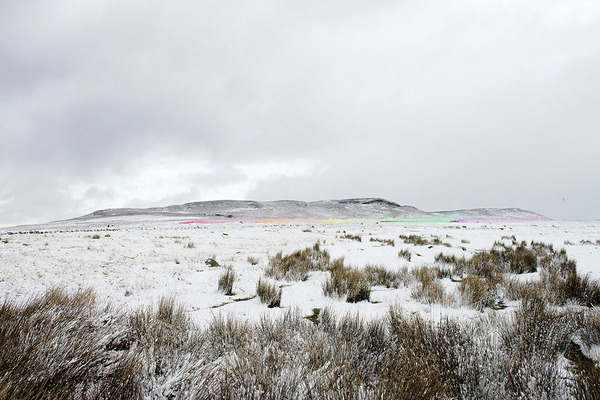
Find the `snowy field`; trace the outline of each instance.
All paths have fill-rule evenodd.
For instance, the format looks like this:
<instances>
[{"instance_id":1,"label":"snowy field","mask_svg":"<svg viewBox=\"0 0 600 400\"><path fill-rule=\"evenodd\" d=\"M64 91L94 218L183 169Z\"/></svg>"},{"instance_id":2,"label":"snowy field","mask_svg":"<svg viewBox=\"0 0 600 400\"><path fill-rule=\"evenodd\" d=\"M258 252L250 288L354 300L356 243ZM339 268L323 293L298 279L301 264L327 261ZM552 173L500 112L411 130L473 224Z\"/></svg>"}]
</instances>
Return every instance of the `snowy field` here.
<instances>
[{"instance_id":1,"label":"snowy field","mask_svg":"<svg viewBox=\"0 0 600 400\"><path fill-rule=\"evenodd\" d=\"M184 304L195 322L203 325L220 313L254 320L264 313L275 315L297 306L303 315L310 315L313 309L328 307L341 314L357 312L367 319L384 315L392 304L437 320L441 315L459 315L467 318L482 314L472 308L421 303L411 298L411 287L389 288L373 286L370 300L352 304L323 294L322 286L330 272L312 271L306 281L278 281L282 288L281 308L268 309L255 295L257 283L272 256L281 251L284 255L311 246L318 241L334 258L343 257L346 265L362 268L368 264L381 266L393 271L406 266L410 269L424 265L432 265L438 253L468 257L480 250L489 250L494 242L513 235L519 241L551 243L557 251L564 247L569 258L575 260L579 274L600 280L600 222L545 222L502 224L406 223L353 222L349 223L257 223L183 224L175 220L155 218L151 220L139 218L127 222L111 219L102 220L92 225L59 224L0 229L0 293L3 298L25 300L56 286L72 290L93 287L99 300L127 309L155 303L162 297L173 297ZM234 295L228 296L217 290L217 281L227 265L232 266L237 276L233 289ZM443 244L418 246L404 243L400 236L418 235L430 241L436 236ZM449 293L455 292L457 284L448 278L443 280L444 289ZM410 262L397 253L406 249L411 253ZM205 261L214 258L221 267L209 267ZM343 237L344 235L359 235L361 242ZM394 246L370 239L393 240Z\"/></svg>"}]
</instances>

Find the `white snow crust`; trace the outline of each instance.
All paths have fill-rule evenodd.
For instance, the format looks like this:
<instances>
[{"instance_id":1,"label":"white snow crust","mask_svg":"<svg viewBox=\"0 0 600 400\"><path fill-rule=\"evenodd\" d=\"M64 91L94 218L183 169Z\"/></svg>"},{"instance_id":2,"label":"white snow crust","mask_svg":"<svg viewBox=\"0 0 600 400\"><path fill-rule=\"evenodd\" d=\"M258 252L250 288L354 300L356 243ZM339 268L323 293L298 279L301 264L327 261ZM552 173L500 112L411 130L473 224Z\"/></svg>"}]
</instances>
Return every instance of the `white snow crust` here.
<instances>
[{"instance_id":1,"label":"white snow crust","mask_svg":"<svg viewBox=\"0 0 600 400\"><path fill-rule=\"evenodd\" d=\"M59 286L72 290L91 287L96 291L98 299L126 309L153 304L162 296L173 296L185 305L196 322L203 324L219 313L255 320L265 313L275 315L295 306L308 316L314 308L329 307L341 314L358 312L366 319L385 315L391 305L398 304L408 311L421 313L435 319L448 315L469 318L482 314L472 309L422 304L410 298L410 288L388 289L384 287L373 287L371 301L354 304L324 296L322 288L328 272L313 272L305 282L284 282L281 308L269 309L256 298L238 301L255 295L257 282L268 263L268 258L281 251L285 254L311 246L318 240L333 258L344 257L346 264L360 268L368 264L381 265L393 270L405 266L412 268L433 263L435 255L441 252L468 257L478 250L489 249L495 240L514 235L519 242L533 240L552 244L556 249L565 248L569 257L576 260L579 273L600 279L600 222L568 222L546 221L531 223L383 223L379 222L307 223L257 223L181 224L182 219L152 216L102 217L92 225L83 221L72 221L15 229L0 229L0 299L23 301L52 287ZM232 265L238 277L234 285L235 296L227 296L217 291L217 282L223 267L211 268L204 263L213 256L223 266ZM424 238L438 237L452 246L416 246L403 243L398 235L420 235ZM371 237L381 239L394 239L395 247L369 241ZM398 250L408 249L413 255L410 262L398 256ZM361 235L362 242L341 238L343 234ZM443 284L449 292L457 286L449 280ZM252 265L248 260L249 255L258 259L258 264Z\"/></svg>"}]
</instances>

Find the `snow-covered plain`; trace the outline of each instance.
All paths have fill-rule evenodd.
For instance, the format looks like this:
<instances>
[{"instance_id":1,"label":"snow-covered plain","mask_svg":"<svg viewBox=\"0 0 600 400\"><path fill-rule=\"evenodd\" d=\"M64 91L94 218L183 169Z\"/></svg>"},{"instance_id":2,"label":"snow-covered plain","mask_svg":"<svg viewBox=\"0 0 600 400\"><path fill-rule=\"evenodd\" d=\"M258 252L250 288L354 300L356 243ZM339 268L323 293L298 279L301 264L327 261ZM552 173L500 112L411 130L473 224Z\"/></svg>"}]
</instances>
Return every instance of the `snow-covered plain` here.
<instances>
[{"instance_id":1,"label":"snow-covered plain","mask_svg":"<svg viewBox=\"0 0 600 400\"><path fill-rule=\"evenodd\" d=\"M73 291L90 287L96 291L98 299L127 309L156 303L163 296L174 297L185 305L196 322L203 325L219 312L253 320L265 313L275 315L297 306L306 315L312 314L312 309L328 307L341 314L359 312L365 319L384 315L391 305L398 304L404 309L435 318L445 314L470 318L481 314L471 308L423 304L411 298L411 288L388 289L384 287L373 287L370 302L350 303L324 296L322 286L329 272L312 272L306 281L294 282L279 281L283 288L281 308L269 309L256 297L256 284L268 263L268 258L280 251L285 254L311 246L318 240L333 258L344 257L346 264L360 268L368 264L380 265L393 270L406 266L410 268L433 264L435 255L441 253L469 256L479 250L490 249L494 242L505 236L515 236L518 241L537 241L552 244L556 250L565 248L569 257L576 260L579 273L600 280L600 222L579 222L545 221L530 223L421 223L343 222L182 224L183 219L138 216L125 218L114 217L97 220L92 224L68 222L22 228L0 229L0 294L3 299L25 300L52 287L60 286ZM217 291L217 282L226 265L232 265L237 275L233 296L227 296ZM405 244L399 235L419 235L426 239L437 237L448 245L420 246ZM445 278L443 285L450 294L457 284ZM398 252L405 249L411 252L411 262L398 256ZM222 267L210 267L204 263L209 258L215 258ZM362 236L362 242L341 238L346 234ZM370 238L394 240L395 246L385 245ZM254 265L249 260L250 256L259 261ZM508 309L498 312L511 312L510 303Z\"/></svg>"}]
</instances>

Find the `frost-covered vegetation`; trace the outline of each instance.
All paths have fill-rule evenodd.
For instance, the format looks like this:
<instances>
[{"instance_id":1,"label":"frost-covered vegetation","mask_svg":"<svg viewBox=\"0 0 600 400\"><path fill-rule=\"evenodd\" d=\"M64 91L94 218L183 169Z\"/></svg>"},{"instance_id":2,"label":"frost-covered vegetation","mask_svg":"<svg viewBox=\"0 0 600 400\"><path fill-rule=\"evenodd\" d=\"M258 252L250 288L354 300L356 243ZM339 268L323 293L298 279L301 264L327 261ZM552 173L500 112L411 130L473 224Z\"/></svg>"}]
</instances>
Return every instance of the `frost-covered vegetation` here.
<instances>
[{"instance_id":1,"label":"frost-covered vegetation","mask_svg":"<svg viewBox=\"0 0 600 400\"><path fill-rule=\"evenodd\" d=\"M188 229L183 233L111 231L111 236L73 233L66 239L54 234L5 235L1 238L4 295L0 303L0 399L58 398L71 399L207 399L218 398L255 399L497 399L600 399L600 285L590 264L599 258L592 240L582 244L576 235L555 237L554 245L568 242L566 250L535 240L522 241L482 228L474 232L455 231L461 227L447 227L442 232L408 230L398 245L338 236L342 230L313 225L308 233L303 226L228 227L226 232L212 228ZM395 225L354 225L353 232L383 238L398 237ZM62 285L36 296L32 282L48 273L45 268L61 278ZM72 290L88 283L81 274L93 277L91 290ZM29 291L7 290L20 284ZM64 269L52 268L54 259ZM148 238L143 248L140 237Z\"/></svg>"},{"instance_id":2,"label":"frost-covered vegetation","mask_svg":"<svg viewBox=\"0 0 600 400\"><path fill-rule=\"evenodd\" d=\"M481 318L468 322L447 318L435 323L392 306L386 318L367 322L356 316L335 316L326 308L311 322L293 309L278 318L265 317L256 322L244 322L233 318L215 317L207 327L199 328L192 323L184 309L172 299L162 299L156 307L123 312L97 302L91 290L70 294L55 288L42 296L23 303L5 302L0 308L0 399L56 398L73 399L211 399L215 398L330 399L487 399L510 398L546 399L592 399L600 396L600 369L590 356L600 339L600 315L596 309L555 309L539 296L531 295L518 306L514 314L495 319Z\"/></svg>"}]
</instances>

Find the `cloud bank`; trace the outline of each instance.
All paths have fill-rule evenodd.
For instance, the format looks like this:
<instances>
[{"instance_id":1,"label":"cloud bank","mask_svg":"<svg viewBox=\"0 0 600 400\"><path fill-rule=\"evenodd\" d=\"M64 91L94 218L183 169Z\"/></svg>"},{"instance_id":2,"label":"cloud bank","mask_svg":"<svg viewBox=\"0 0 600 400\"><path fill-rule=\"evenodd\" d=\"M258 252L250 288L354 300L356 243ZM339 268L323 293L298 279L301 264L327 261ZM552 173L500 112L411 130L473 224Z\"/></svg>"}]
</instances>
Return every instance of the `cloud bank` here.
<instances>
[{"instance_id":1,"label":"cloud bank","mask_svg":"<svg viewBox=\"0 0 600 400\"><path fill-rule=\"evenodd\" d=\"M479 207L521 207L562 219L561 198L566 196L567 219L600 219L600 162L598 157L600 117L600 5L594 1L505 2L447 1L418 2L304 1L216 2L99 1L92 3L48 0L0 3L0 222L0 226L75 217L99 208L153 206L222 198L268 200L285 199L311 200L364 196L381 197L427 210Z\"/></svg>"}]
</instances>

